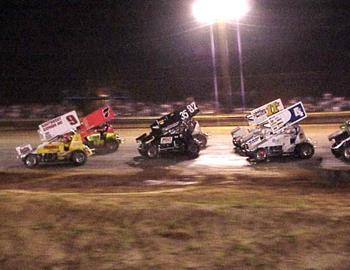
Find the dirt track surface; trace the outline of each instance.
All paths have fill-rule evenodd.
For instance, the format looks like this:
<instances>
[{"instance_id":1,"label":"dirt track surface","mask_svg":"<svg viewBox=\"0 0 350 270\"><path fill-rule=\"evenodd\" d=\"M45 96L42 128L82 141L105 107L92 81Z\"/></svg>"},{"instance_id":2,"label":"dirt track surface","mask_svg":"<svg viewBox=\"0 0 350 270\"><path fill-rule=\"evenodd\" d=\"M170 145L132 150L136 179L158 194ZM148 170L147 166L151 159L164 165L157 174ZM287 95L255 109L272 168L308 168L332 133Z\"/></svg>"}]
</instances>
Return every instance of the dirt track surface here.
<instances>
[{"instance_id":1,"label":"dirt track surface","mask_svg":"<svg viewBox=\"0 0 350 270\"><path fill-rule=\"evenodd\" d=\"M316 155L310 160L301 161L290 159L276 160L262 164L252 164L233 152L230 136L230 128L214 128L204 129L211 135L208 148L202 151L199 158L192 160L179 156L147 161L138 155L134 138L144 130L121 130L120 134L126 141L115 154L91 157L85 166L77 168L67 164L44 166L34 170L26 169L21 162L15 159L14 146L24 143L40 143L35 133L14 132L0 133L0 269L8 270L19 269L165 269L201 269L290 270L294 269L311 270L350 270L350 226L349 165L334 159L330 153L326 136L338 126L325 127L308 126L306 130L307 135L317 141Z\"/></svg>"},{"instance_id":2,"label":"dirt track surface","mask_svg":"<svg viewBox=\"0 0 350 270\"><path fill-rule=\"evenodd\" d=\"M307 185L314 180L324 180L333 185L342 185L349 177L350 165L334 158L330 152L327 136L338 128L336 124L329 126L309 125L304 128L307 135L316 142L316 155L311 159L302 161L289 158L285 158L261 164L250 163L246 158L234 153L231 141L230 131L233 127L216 127L203 129L210 134L208 146L196 160L190 160L181 155L167 156L154 160L143 159L138 153L135 138L148 130L142 129L123 129L118 132L125 141L116 153L105 155L97 155L90 157L86 165L81 167L75 167L68 164L55 164L45 165L33 170L27 169L15 156L15 146L30 143L34 146L40 143L36 132L0 132L0 139L0 189L69 190L81 190L99 192L108 192L125 187L149 186L153 189L157 186L180 186L200 184L217 183L249 184L257 181L261 184L268 185L294 185L297 181L298 185Z\"/></svg>"}]
</instances>

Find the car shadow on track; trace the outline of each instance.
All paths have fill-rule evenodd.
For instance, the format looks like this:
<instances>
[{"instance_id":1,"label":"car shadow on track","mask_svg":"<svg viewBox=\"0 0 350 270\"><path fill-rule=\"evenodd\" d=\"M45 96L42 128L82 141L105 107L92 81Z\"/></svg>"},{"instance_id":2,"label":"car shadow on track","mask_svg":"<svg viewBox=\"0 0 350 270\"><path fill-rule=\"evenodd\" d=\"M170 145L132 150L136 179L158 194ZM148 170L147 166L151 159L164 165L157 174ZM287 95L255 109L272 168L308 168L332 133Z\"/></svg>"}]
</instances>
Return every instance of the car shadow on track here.
<instances>
[{"instance_id":1,"label":"car shadow on track","mask_svg":"<svg viewBox=\"0 0 350 270\"><path fill-rule=\"evenodd\" d=\"M251 166L258 170L265 169L272 169L281 170L285 168L291 169L289 168L293 167L303 169L320 168L322 161L322 157L314 157L310 159L301 160L301 159L293 157L289 157L285 156L287 157L276 157L270 158L266 161L260 162L254 161L256 160L248 159L248 161Z\"/></svg>"},{"instance_id":2,"label":"car shadow on track","mask_svg":"<svg viewBox=\"0 0 350 270\"><path fill-rule=\"evenodd\" d=\"M67 169L73 169L82 168L85 166L77 166L68 161L66 162L57 162L41 163L37 166L33 168L28 168L24 166L24 165L20 163L17 165L10 166L5 169L16 170L20 170L39 171L43 171L48 170L52 171L54 168L54 170Z\"/></svg>"},{"instance_id":3,"label":"car shadow on track","mask_svg":"<svg viewBox=\"0 0 350 270\"><path fill-rule=\"evenodd\" d=\"M139 168L144 170L159 169L157 170L162 169L182 163L191 160L189 158L182 154L163 154L157 158L151 159L141 156L134 157L132 161L127 162L128 165L135 168Z\"/></svg>"}]
</instances>

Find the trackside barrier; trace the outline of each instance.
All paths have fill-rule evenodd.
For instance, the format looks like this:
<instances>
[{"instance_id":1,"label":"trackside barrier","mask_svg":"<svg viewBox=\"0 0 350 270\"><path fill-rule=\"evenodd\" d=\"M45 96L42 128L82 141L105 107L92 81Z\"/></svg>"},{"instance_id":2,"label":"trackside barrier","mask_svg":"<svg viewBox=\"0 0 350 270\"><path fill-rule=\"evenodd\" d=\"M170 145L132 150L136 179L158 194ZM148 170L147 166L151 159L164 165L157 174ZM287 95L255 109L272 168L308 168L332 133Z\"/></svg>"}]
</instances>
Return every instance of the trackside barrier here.
<instances>
[{"instance_id":1,"label":"trackside barrier","mask_svg":"<svg viewBox=\"0 0 350 270\"><path fill-rule=\"evenodd\" d=\"M199 115L193 118L199 121L201 126L238 126L247 125L247 119L245 118L246 114L222 114L218 115ZM350 111L344 111L342 112L318 112L308 113L308 118L303 121L303 124L335 124L344 122L346 120L350 120ZM133 117L134 116L126 117L117 116L111 123L117 127L115 128L148 128L152 122L159 118L159 116ZM48 119L0 119L0 129L5 130L36 130L40 124Z\"/></svg>"}]
</instances>

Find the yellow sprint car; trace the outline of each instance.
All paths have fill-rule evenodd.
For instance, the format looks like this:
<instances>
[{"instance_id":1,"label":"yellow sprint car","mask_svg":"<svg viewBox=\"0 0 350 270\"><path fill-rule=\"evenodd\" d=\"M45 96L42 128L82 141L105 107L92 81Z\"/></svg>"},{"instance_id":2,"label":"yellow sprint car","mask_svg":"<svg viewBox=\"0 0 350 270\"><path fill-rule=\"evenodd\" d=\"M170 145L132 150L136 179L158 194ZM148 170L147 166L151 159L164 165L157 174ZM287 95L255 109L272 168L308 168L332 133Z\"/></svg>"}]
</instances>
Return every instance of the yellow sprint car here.
<instances>
[{"instance_id":1,"label":"yellow sprint car","mask_svg":"<svg viewBox=\"0 0 350 270\"><path fill-rule=\"evenodd\" d=\"M81 135L78 133L71 133L60 136L51 141L42 143L34 150L30 144L22 146L17 147L16 149L18 156L18 158L22 160L26 167L31 168L35 167L41 163L46 163L63 161L67 161L72 163L77 166L83 165L87 160L87 158L93 154L92 150L82 142Z\"/></svg>"}]
</instances>

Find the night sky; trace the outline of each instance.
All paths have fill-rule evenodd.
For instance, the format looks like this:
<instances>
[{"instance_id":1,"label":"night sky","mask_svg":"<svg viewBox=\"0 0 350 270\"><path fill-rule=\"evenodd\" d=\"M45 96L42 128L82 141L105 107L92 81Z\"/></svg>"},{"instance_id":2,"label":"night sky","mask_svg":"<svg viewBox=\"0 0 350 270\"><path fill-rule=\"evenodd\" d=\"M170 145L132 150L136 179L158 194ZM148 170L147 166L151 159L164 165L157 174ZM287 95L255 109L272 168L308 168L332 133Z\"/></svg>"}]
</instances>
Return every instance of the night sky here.
<instances>
[{"instance_id":1,"label":"night sky","mask_svg":"<svg viewBox=\"0 0 350 270\"><path fill-rule=\"evenodd\" d=\"M156 101L179 100L189 96L212 101L212 70L210 49L209 28L196 22L192 15L192 0L120 0L100 1L39 1L13 1L1 9L1 64L0 103L5 104L58 101L67 93L81 93L86 90L88 80L104 86L113 81L117 88L128 92L131 98ZM302 0L251 0L252 10L241 22L244 68L248 103L256 99L261 102L273 97L318 96L324 92L350 96L349 86L350 78L350 1ZM227 25L230 73L233 92L238 94L239 88L236 30L235 25Z\"/></svg>"}]
</instances>

